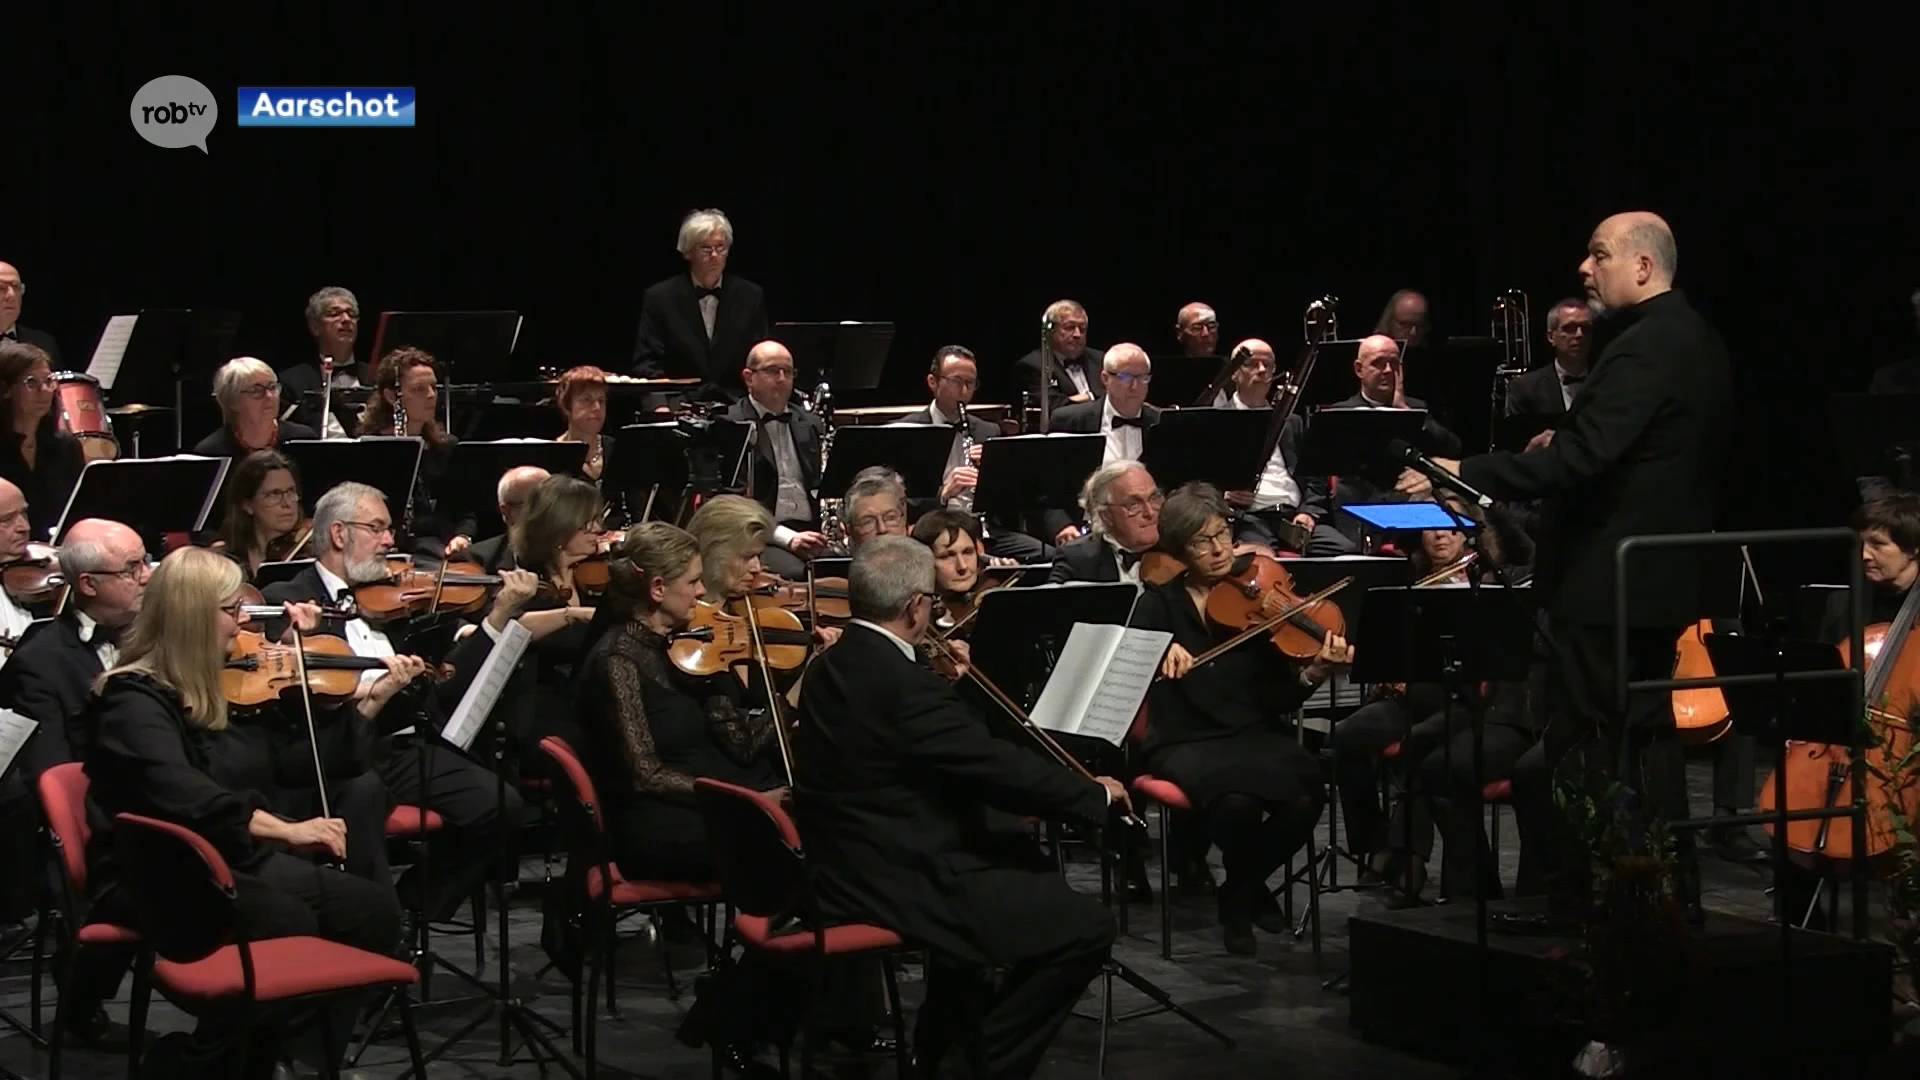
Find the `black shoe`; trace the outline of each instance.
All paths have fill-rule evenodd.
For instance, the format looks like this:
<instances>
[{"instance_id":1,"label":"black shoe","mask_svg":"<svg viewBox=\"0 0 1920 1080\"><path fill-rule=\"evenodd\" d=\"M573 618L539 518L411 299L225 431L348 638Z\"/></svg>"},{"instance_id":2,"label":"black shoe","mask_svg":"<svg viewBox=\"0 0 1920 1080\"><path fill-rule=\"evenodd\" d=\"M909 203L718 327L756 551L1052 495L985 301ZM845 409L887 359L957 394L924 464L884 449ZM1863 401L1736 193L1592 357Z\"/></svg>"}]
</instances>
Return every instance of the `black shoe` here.
<instances>
[{"instance_id":1,"label":"black shoe","mask_svg":"<svg viewBox=\"0 0 1920 1080\"><path fill-rule=\"evenodd\" d=\"M756 1059L750 1049L735 1044L721 1047L716 1050L723 1069L729 1073L758 1080L777 1080L783 1076L779 1069Z\"/></svg>"},{"instance_id":2,"label":"black shoe","mask_svg":"<svg viewBox=\"0 0 1920 1080\"><path fill-rule=\"evenodd\" d=\"M1291 929L1279 900L1263 883L1252 891L1250 918L1253 926L1270 934L1288 933Z\"/></svg>"},{"instance_id":3,"label":"black shoe","mask_svg":"<svg viewBox=\"0 0 1920 1080\"><path fill-rule=\"evenodd\" d=\"M1153 892L1148 876L1144 858L1137 855L1128 862L1126 878L1126 902L1147 905L1153 903Z\"/></svg>"},{"instance_id":4,"label":"black shoe","mask_svg":"<svg viewBox=\"0 0 1920 1080\"><path fill-rule=\"evenodd\" d=\"M898 1041L890 1034L873 1027L856 1027L854 1028L828 1030L821 1033L827 1040L854 1054L892 1055L897 1051Z\"/></svg>"},{"instance_id":5,"label":"black shoe","mask_svg":"<svg viewBox=\"0 0 1920 1080\"><path fill-rule=\"evenodd\" d=\"M1252 908L1253 898L1248 887L1230 878L1218 888L1217 908L1225 950L1231 954L1250 957L1256 954L1257 946L1252 930Z\"/></svg>"},{"instance_id":6,"label":"black shoe","mask_svg":"<svg viewBox=\"0 0 1920 1080\"><path fill-rule=\"evenodd\" d=\"M1710 840L1712 850L1724 861L1738 865L1760 865L1766 863L1770 857L1768 852L1750 830L1743 826L1712 829Z\"/></svg>"},{"instance_id":7,"label":"black shoe","mask_svg":"<svg viewBox=\"0 0 1920 1080\"><path fill-rule=\"evenodd\" d=\"M1210 867L1203 858L1187 862L1177 869L1177 890L1181 895L1193 897L1217 894L1217 884Z\"/></svg>"},{"instance_id":8,"label":"black shoe","mask_svg":"<svg viewBox=\"0 0 1920 1080\"><path fill-rule=\"evenodd\" d=\"M150 1045L141 1059L139 1074L142 1080L176 1080L187 1075L183 1060L191 1042L191 1036L188 1032L174 1031L162 1035Z\"/></svg>"},{"instance_id":9,"label":"black shoe","mask_svg":"<svg viewBox=\"0 0 1920 1080\"><path fill-rule=\"evenodd\" d=\"M1401 909L1418 906L1427 877L1424 861L1407 852L1395 852L1388 860L1382 882L1390 894L1388 905L1390 909Z\"/></svg>"}]
</instances>

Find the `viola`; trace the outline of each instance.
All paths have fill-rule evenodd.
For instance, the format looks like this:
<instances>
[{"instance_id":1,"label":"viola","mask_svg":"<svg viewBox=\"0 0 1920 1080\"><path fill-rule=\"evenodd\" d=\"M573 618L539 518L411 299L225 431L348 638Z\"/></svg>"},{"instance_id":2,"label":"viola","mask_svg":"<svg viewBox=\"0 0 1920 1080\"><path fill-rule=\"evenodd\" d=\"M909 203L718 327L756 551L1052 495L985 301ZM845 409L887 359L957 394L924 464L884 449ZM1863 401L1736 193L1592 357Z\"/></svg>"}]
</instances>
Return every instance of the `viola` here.
<instances>
[{"instance_id":1,"label":"viola","mask_svg":"<svg viewBox=\"0 0 1920 1080\"><path fill-rule=\"evenodd\" d=\"M1329 597L1338 587L1308 596L1299 595L1289 572L1273 557L1253 554L1236 572L1213 585L1207 597L1206 614L1213 623L1240 633L1271 627L1270 640L1281 653L1298 660L1310 660L1319 653L1328 635L1345 635L1344 613Z\"/></svg>"},{"instance_id":2,"label":"viola","mask_svg":"<svg viewBox=\"0 0 1920 1080\"><path fill-rule=\"evenodd\" d=\"M313 532L312 518L302 518L290 532L268 541L262 552L262 562L281 562L299 559L312 558L314 554L311 544Z\"/></svg>"},{"instance_id":3,"label":"viola","mask_svg":"<svg viewBox=\"0 0 1920 1080\"><path fill-rule=\"evenodd\" d=\"M255 586L243 583L239 592L243 612L252 620L278 619L285 617L285 606L266 603L262 594ZM353 618L357 616L357 611L332 605L318 605L321 618Z\"/></svg>"},{"instance_id":4,"label":"viola","mask_svg":"<svg viewBox=\"0 0 1920 1080\"><path fill-rule=\"evenodd\" d=\"M754 627L749 626L747 617L726 612L720 605L697 602L687 626L673 635L668 648L669 657L681 671L698 676L710 675L756 659ZM793 613L781 608L747 608L765 646L767 664L780 672L800 668L810 654L813 639Z\"/></svg>"},{"instance_id":5,"label":"viola","mask_svg":"<svg viewBox=\"0 0 1920 1080\"><path fill-rule=\"evenodd\" d=\"M762 608L783 608L796 611L806 610L809 605L809 590L806 582L790 581L768 571L763 571L746 583L746 598L752 606Z\"/></svg>"},{"instance_id":6,"label":"viola","mask_svg":"<svg viewBox=\"0 0 1920 1080\"><path fill-rule=\"evenodd\" d=\"M354 586L354 600L358 614L372 621L385 622L437 612L472 614L485 606L492 590L501 583L501 576L481 573L479 564L467 561L448 561L438 571L407 568L396 571L389 579ZM564 600L557 586L542 580L538 594Z\"/></svg>"},{"instance_id":7,"label":"viola","mask_svg":"<svg viewBox=\"0 0 1920 1080\"><path fill-rule=\"evenodd\" d=\"M346 639L328 635L303 635L301 650L268 642L264 636L256 632L243 630L233 640L221 678L223 696L231 705L242 708L257 707L275 701L284 690L300 686L300 673L304 665L307 685L314 696L344 701L356 693L363 671L385 669L382 660L356 656Z\"/></svg>"},{"instance_id":8,"label":"viola","mask_svg":"<svg viewBox=\"0 0 1920 1080\"><path fill-rule=\"evenodd\" d=\"M67 591L67 582L58 564L54 548L46 544L29 543L22 557L0 565L0 584L16 604L35 612L49 608L56 611L63 606Z\"/></svg>"}]
</instances>

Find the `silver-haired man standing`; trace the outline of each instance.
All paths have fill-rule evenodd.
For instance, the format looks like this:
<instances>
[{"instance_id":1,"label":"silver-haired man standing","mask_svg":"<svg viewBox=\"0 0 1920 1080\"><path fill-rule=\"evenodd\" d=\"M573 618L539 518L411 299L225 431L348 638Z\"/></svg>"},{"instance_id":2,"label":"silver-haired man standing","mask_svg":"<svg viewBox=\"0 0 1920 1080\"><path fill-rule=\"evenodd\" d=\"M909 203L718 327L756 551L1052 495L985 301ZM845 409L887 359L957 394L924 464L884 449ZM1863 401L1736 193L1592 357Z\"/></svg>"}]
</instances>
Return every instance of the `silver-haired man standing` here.
<instances>
[{"instance_id":1,"label":"silver-haired man standing","mask_svg":"<svg viewBox=\"0 0 1920 1080\"><path fill-rule=\"evenodd\" d=\"M706 384L704 397L736 401L746 393L741 376L751 347L770 337L765 299L761 286L726 272L735 232L726 215L715 208L692 212L680 224L677 247L689 270L651 286L644 292L632 373L639 377L701 378Z\"/></svg>"}]
</instances>

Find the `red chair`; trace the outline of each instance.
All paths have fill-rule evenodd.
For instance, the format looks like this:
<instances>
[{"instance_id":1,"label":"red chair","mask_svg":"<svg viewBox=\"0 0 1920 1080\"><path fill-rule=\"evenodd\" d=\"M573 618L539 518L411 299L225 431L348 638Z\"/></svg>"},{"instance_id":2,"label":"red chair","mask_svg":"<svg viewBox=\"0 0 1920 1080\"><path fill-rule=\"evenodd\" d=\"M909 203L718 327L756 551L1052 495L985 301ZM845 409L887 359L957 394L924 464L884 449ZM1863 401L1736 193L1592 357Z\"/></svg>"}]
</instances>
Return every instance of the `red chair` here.
<instances>
[{"instance_id":1,"label":"red chair","mask_svg":"<svg viewBox=\"0 0 1920 1080\"><path fill-rule=\"evenodd\" d=\"M776 958L808 964L812 990L800 1028L802 1076L810 1076L816 1011L822 998L821 981L828 958L877 953L883 963L888 1004L893 1020L899 1076L915 1075L895 972L898 953L916 950L896 932L874 924L827 922L819 912L809 868L795 823L781 806L759 791L701 777L695 781L696 795L717 857L726 899L737 910L729 935L747 948ZM783 1076L789 1071L790 1045L780 1046L780 1065ZM714 1048L714 1075L720 1075L719 1047ZM976 1058L978 1047L968 1040L968 1058Z\"/></svg>"},{"instance_id":2,"label":"red chair","mask_svg":"<svg viewBox=\"0 0 1920 1080\"><path fill-rule=\"evenodd\" d=\"M599 970L604 970L610 1016L614 1014L615 960L615 931L620 920L637 913L655 914L659 911L693 905L711 905L722 898L718 883L625 879L613 858L601 807L590 775L569 744L559 736L546 736L538 745L558 766L568 790L556 792L557 809L571 840L569 866L583 866L587 908L581 915L587 946L583 970L573 982L572 1004L575 1050L585 1055L587 1076L595 1076L597 1053L597 997L600 985ZM670 962L663 948L662 957L671 996L678 997ZM587 992L584 1012L582 1006L582 984Z\"/></svg>"},{"instance_id":3,"label":"red chair","mask_svg":"<svg viewBox=\"0 0 1920 1080\"><path fill-rule=\"evenodd\" d=\"M123 812L115 820L116 856L126 872L126 883L146 918L138 929L154 955L150 978L170 1001L190 1015L237 1009L243 1030L250 1030L253 1006L303 1002L375 988L400 988L418 983L419 973L410 963L311 935L248 940L239 929L234 910L236 887L230 868L211 843L184 826ZM425 1074L410 1001L401 994L398 1006L415 1077ZM324 1030L323 1041L332 1075L335 1039L351 1035ZM138 1022L130 1035L137 1046L145 1035ZM165 913L194 912L196 917L178 920L166 917Z\"/></svg>"},{"instance_id":4,"label":"red chair","mask_svg":"<svg viewBox=\"0 0 1920 1080\"><path fill-rule=\"evenodd\" d=\"M50 852L60 872L59 925L67 936L65 969L57 973L59 992L48 1046L50 1079L59 1080L73 973L82 948L138 948L141 939L135 930L110 923L86 921L85 904L88 892L86 849L91 837L86 812L88 780L80 763L70 762L57 765L40 774L38 792L48 829ZM145 964L134 964L134 979L130 993L130 1023L136 1031L143 1023L150 995ZM129 1039L128 1080L137 1080L141 1046L138 1039Z\"/></svg>"}]
</instances>

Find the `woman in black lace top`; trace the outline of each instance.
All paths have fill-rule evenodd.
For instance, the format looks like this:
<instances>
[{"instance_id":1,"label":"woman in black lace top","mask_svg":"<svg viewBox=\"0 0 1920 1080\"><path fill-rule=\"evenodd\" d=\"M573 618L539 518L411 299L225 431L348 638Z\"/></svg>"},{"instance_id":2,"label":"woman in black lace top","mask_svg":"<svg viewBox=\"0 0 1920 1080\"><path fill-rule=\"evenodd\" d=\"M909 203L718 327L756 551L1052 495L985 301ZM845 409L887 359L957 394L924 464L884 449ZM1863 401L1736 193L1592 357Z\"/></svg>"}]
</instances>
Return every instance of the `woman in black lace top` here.
<instances>
[{"instance_id":1,"label":"woman in black lace top","mask_svg":"<svg viewBox=\"0 0 1920 1080\"><path fill-rule=\"evenodd\" d=\"M709 879L718 872L693 795L695 777L708 777L760 789L778 787L777 750L772 726L762 710L749 711L744 688L735 676L689 677L674 667L666 652L670 633L685 626L704 590L698 545L689 533L663 522L650 522L632 528L610 553L610 584L607 601L626 617L594 645L580 671L575 714L587 745L582 747L608 818L615 859L625 874L666 879Z\"/></svg>"}]
</instances>

